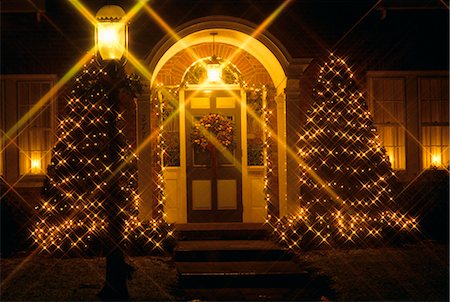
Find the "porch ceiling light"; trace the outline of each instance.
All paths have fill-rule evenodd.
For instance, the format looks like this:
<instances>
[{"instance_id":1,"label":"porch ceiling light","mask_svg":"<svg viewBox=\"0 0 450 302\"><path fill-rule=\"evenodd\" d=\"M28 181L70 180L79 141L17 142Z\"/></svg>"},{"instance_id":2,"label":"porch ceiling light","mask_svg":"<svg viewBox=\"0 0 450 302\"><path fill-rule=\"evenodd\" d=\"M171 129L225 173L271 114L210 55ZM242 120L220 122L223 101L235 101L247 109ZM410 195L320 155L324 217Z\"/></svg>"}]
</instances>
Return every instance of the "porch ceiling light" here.
<instances>
[{"instance_id":1,"label":"porch ceiling light","mask_svg":"<svg viewBox=\"0 0 450 302\"><path fill-rule=\"evenodd\" d=\"M106 5L99 9L96 15L97 22L95 39L96 41L96 51L100 56L102 60L120 60L127 49L128 45L128 27L125 21L123 20L126 14L120 6L114 5Z\"/></svg>"},{"instance_id":2,"label":"porch ceiling light","mask_svg":"<svg viewBox=\"0 0 450 302\"><path fill-rule=\"evenodd\" d=\"M220 82L222 75L222 67L218 58L215 53L215 37L217 34L217 32L213 32L209 34L213 37L213 54L211 58L206 67L207 73L207 81L210 83Z\"/></svg>"},{"instance_id":3,"label":"porch ceiling light","mask_svg":"<svg viewBox=\"0 0 450 302\"><path fill-rule=\"evenodd\" d=\"M207 74L208 82L215 83L213 82L218 82L221 80L222 72L222 68L220 63L216 56L213 56L210 61L207 65Z\"/></svg>"}]
</instances>

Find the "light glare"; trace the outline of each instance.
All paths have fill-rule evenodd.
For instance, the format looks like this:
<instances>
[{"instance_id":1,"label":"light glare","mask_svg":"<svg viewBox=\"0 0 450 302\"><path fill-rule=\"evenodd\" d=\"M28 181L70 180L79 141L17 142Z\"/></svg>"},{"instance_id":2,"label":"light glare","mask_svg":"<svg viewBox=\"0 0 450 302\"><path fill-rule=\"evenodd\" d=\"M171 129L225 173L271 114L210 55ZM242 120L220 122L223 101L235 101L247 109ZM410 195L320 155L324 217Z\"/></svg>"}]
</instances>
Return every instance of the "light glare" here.
<instances>
[{"instance_id":1,"label":"light glare","mask_svg":"<svg viewBox=\"0 0 450 302\"><path fill-rule=\"evenodd\" d=\"M215 82L219 82L221 79L222 72L221 69L221 65L219 64L215 64L211 63L207 65L207 72L208 82L212 83Z\"/></svg>"},{"instance_id":2,"label":"light glare","mask_svg":"<svg viewBox=\"0 0 450 302\"><path fill-rule=\"evenodd\" d=\"M98 50L103 60L111 60L120 59L124 53L125 49L126 41L126 25L122 22L98 22Z\"/></svg>"}]
</instances>

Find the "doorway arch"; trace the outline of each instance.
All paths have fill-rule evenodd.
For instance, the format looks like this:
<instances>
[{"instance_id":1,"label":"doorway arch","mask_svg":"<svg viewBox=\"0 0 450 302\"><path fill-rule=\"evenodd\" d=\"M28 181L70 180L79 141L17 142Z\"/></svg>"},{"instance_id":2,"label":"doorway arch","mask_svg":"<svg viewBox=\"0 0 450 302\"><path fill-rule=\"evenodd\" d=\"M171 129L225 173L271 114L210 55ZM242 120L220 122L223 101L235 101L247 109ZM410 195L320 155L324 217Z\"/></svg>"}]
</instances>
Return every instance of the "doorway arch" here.
<instances>
[{"instance_id":1,"label":"doorway arch","mask_svg":"<svg viewBox=\"0 0 450 302\"><path fill-rule=\"evenodd\" d=\"M254 70L244 67L239 69L243 70L243 74L252 74L257 70L262 70L260 79L267 75L266 81L270 81L275 90L273 100L276 113L276 133L278 137L276 159L277 181L276 196L279 215L284 216L287 212L287 205L286 194L287 190L286 171L286 151L285 147L286 135L286 108L284 92L287 84L288 54L276 39L267 34L254 35L258 27L245 21L232 18L219 16L200 19L195 20L175 30L178 40L171 36L167 36L156 45L148 57L146 63L152 75L149 86L153 89L169 84L173 86L181 84L181 80L186 69L195 61L208 56L208 49L211 45L211 32L217 32L216 42L223 52L227 52L231 57L225 57L232 62L247 57L247 66L253 66ZM186 216L176 214L175 222L186 222ZM181 202L182 206L177 212L186 213L185 202ZM184 112L180 112L180 120L184 119ZM174 64L175 58L179 55L179 60ZM183 97L184 91L180 96L180 104ZM165 72L170 68L170 76ZM251 218L247 218L245 222L251 222ZM185 179L187 175L180 175ZM186 143L180 140L180 144Z\"/></svg>"},{"instance_id":2,"label":"doorway arch","mask_svg":"<svg viewBox=\"0 0 450 302\"><path fill-rule=\"evenodd\" d=\"M287 51L276 38L267 33L255 35L258 26L242 19L220 16L214 16L194 20L174 30L178 40L174 37L170 35L166 35L153 49L145 61L152 74L151 82L151 86L156 84L155 80L162 67L175 55L181 51L202 43L211 43L210 32L217 32L217 42L231 45L250 54L262 65L269 74L276 89L278 95L283 93L286 87L287 77L287 70L289 65L290 57Z\"/></svg>"}]
</instances>

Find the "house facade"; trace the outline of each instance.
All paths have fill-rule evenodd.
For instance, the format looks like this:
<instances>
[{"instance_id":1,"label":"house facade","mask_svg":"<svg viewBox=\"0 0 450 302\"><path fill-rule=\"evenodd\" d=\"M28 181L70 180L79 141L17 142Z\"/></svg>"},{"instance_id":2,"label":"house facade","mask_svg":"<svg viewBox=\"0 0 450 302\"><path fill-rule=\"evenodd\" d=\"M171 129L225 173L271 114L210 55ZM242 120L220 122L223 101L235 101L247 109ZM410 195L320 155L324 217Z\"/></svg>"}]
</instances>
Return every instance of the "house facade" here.
<instances>
[{"instance_id":1,"label":"house facade","mask_svg":"<svg viewBox=\"0 0 450 302\"><path fill-rule=\"evenodd\" d=\"M139 192L141 197L140 216L143 221L153 217L159 202L163 202L164 216L168 222L183 223L212 222L264 222L269 213L282 217L295 212L299 202L299 133L305 123L306 111L313 101L311 92L317 78L317 71L330 52L342 57L353 71L368 104L381 141L398 178L406 184L426 169L433 167L449 169L449 148L448 8L438 1L411 2L383 1L377 3L341 2L342 8L327 2L321 7L296 1L281 3L274 1L248 3L221 1L214 4L204 0L189 4L172 2L145 6L130 24L130 52L133 56L128 58L127 71L140 74L144 89L132 104L127 104L128 137L135 145L138 155ZM56 127L64 112L67 97L63 90L71 84L71 65L89 49L93 42L93 27L69 4L56 1L37 1L34 6L22 2L2 6L2 53L0 123L2 129L0 171L9 193L14 194L24 212L33 212L52 155L51 149L56 140ZM233 146L218 154L200 152L195 137L195 124L218 115L232 122ZM208 80L206 67L213 59L221 62L221 81ZM155 190L164 187L164 201L157 200ZM102 4L86 3L94 13ZM125 8L132 8L132 1L122 1ZM342 10L342 15L336 14L336 9Z\"/></svg>"}]
</instances>

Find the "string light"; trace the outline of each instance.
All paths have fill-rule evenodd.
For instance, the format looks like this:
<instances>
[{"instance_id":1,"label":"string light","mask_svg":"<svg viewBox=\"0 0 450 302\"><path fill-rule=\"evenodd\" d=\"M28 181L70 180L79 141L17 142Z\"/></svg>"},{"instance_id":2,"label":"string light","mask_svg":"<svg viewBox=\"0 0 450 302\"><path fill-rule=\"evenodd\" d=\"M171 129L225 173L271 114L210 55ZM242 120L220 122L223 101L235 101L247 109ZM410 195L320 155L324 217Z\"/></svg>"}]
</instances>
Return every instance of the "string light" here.
<instances>
[{"instance_id":1,"label":"string light","mask_svg":"<svg viewBox=\"0 0 450 302\"><path fill-rule=\"evenodd\" d=\"M136 164L137 156L132 150L132 145L119 143L120 160L123 165L118 172L111 169L118 164L113 163L108 153L109 139L107 133L107 126L108 115L115 114L119 123L124 123L123 112L118 112L110 106L106 89L102 89L100 74L107 77L107 73L98 68L93 60L75 80L76 85L67 103L67 116L60 121L57 133L58 139L53 151L54 156L48 169L48 185L44 185L43 199L36 209L40 215L30 234L41 250L50 253L60 252L67 253L73 251L92 252L107 229L108 201L108 182L116 178L120 189L124 196L121 212L125 217L125 225L123 233L124 243L138 243L148 251L162 248L166 239L173 234L160 219L152 219L148 222L141 222L137 217L141 199L137 191L137 173ZM117 141L125 142L124 125L117 130Z\"/></svg>"},{"instance_id":2,"label":"string light","mask_svg":"<svg viewBox=\"0 0 450 302\"><path fill-rule=\"evenodd\" d=\"M291 248L303 247L307 245L330 246L343 243L360 243L371 239L381 239L386 227L409 232L417 230L416 219L402 214L397 210L398 206L394 202L394 193L392 189L397 181L377 136L371 116L362 94L356 90L353 80L353 75L343 60L332 55L329 61L320 69L317 85L315 89L316 101L309 109L304 133L299 135L299 143L298 155L301 159L299 183L300 188L297 214L278 219L273 229L280 242L284 242ZM312 177L312 170L318 177Z\"/></svg>"}]
</instances>

